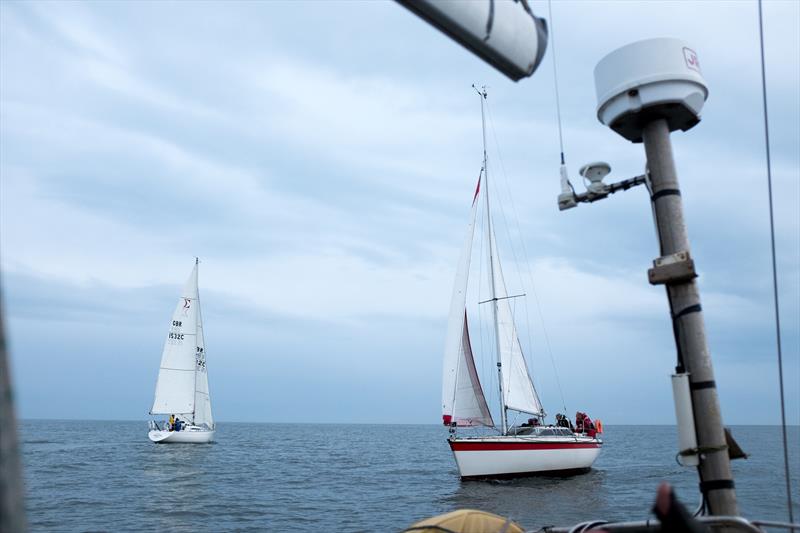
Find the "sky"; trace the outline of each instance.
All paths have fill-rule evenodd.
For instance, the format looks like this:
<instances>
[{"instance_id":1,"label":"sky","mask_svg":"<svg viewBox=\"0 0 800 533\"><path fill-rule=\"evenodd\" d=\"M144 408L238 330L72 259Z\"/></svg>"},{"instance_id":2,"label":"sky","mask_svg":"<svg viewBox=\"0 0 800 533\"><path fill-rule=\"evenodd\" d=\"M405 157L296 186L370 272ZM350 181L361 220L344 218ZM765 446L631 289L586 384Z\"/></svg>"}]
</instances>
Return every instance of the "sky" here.
<instances>
[{"instance_id":1,"label":"sky","mask_svg":"<svg viewBox=\"0 0 800 533\"><path fill-rule=\"evenodd\" d=\"M529 363L547 412L584 410L608 424L674 423L670 382L676 355L663 288L648 285L646 271L658 253L646 191L637 189L565 212L558 212L558 145L551 42L542 65L532 78L512 82L394 2L22 2L0 1L0 272L18 414L22 418L147 419L170 315L196 256L200 257L200 288L212 402L217 421L376 423L439 423L444 338L452 284L481 159L480 108L471 83L489 86L490 166L511 206L522 243L511 263L528 264L532 275L526 304L531 323ZM643 146L629 143L598 122L592 68L606 53L636 40L664 36L683 38L697 50L710 93L700 125L672 137L724 420L729 424L774 424L780 421L756 2L553 2L551 20L545 2L533 1L533 12L548 19L554 31L567 164L575 184L578 167L589 161L609 161L612 181L642 174ZM788 422L800 424L800 3L767 0L764 5L776 234Z\"/></svg>"}]
</instances>

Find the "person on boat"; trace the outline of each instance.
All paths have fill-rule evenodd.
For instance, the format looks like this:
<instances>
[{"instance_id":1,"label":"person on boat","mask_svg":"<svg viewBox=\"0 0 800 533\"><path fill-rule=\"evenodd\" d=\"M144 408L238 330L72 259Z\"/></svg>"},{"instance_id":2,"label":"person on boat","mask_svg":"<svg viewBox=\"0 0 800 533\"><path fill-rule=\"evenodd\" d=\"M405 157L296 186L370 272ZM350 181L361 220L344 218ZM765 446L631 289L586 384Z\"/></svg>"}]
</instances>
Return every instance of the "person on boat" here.
<instances>
[{"instance_id":1,"label":"person on boat","mask_svg":"<svg viewBox=\"0 0 800 533\"><path fill-rule=\"evenodd\" d=\"M556 414L556 423L557 427L563 427L568 429L573 430L574 428L569 418L562 414Z\"/></svg>"},{"instance_id":2,"label":"person on boat","mask_svg":"<svg viewBox=\"0 0 800 533\"><path fill-rule=\"evenodd\" d=\"M582 433L584 430L584 413L577 411L575 417L575 431L578 433Z\"/></svg>"},{"instance_id":3,"label":"person on boat","mask_svg":"<svg viewBox=\"0 0 800 533\"><path fill-rule=\"evenodd\" d=\"M168 429L169 431L173 431L174 430L175 418L174 414L171 414L168 423Z\"/></svg>"},{"instance_id":4,"label":"person on boat","mask_svg":"<svg viewBox=\"0 0 800 533\"><path fill-rule=\"evenodd\" d=\"M176 417L174 421L174 430L177 431L181 431L183 422L178 418Z\"/></svg>"},{"instance_id":5,"label":"person on boat","mask_svg":"<svg viewBox=\"0 0 800 533\"><path fill-rule=\"evenodd\" d=\"M585 433L590 437L593 438L596 436L596 429L594 424L591 419L588 415L584 414L583 425Z\"/></svg>"},{"instance_id":6,"label":"person on boat","mask_svg":"<svg viewBox=\"0 0 800 533\"><path fill-rule=\"evenodd\" d=\"M527 421L521 424L520 427L535 427L541 425L539 419L537 418L528 418Z\"/></svg>"}]
</instances>

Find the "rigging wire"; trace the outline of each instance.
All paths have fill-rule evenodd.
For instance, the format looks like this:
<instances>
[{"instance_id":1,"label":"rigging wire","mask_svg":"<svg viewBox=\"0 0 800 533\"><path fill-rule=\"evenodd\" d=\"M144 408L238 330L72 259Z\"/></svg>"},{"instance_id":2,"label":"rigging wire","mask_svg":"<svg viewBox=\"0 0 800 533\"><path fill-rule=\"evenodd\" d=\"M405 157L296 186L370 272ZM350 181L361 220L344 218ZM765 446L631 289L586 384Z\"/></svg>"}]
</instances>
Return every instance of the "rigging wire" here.
<instances>
[{"instance_id":1,"label":"rigging wire","mask_svg":"<svg viewBox=\"0 0 800 533\"><path fill-rule=\"evenodd\" d=\"M565 165L564 145L563 139L559 92L556 59L556 45L551 0L548 0L548 9L550 21L550 35L552 54L553 74L556 103L557 119L559 141L560 155L560 161L561 165Z\"/></svg>"},{"instance_id":2,"label":"rigging wire","mask_svg":"<svg viewBox=\"0 0 800 533\"><path fill-rule=\"evenodd\" d=\"M784 460L785 475L789 518L789 522L794 523L792 503L791 485L786 422L784 386L782 356L781 335L777 273L772 180L767 98L765 62L764 29L762 7L762 0L758 0L759 29L760 47L762 94L766 157L767 182L768 194L772 268L774 305L779 382Z\"/></svg>"},{"instance_id":3,"label":"rigging wire","mask_svg":"<svg viewBox=\"0 0 800 533\"><path fill-rule=\"evenodd\" d=\"M500 211L501 216L511 250L511 252L515 265L520 263L515 250L509 228L509 225L502 202L496 200L495 205ZM499 256L498 261L497 270L500 274L500 279L502 282L502 289L504 294L508 296L508 289L505 280L505 275L502 268L499 263ZM507 302L503 305L509 305L512 317L516 325L516 303L512 297L512 304ZM513 330L508 331L506 339L510 343L514 343L514 336L519 334L518 333L515 325ZM507 395L511 395L510 382L504 382L504 387ZM492 182L492 184L495 188L497 198L500 198L500 191L497 185ZM530 327L528 327L529 346L533 346L530 337ZM521 273L517 272L518 277L520 281L520 286L523 286ZM503 176L506 178L506 187L508 190L507 177ZM529 379L532 379L530 373L528 372ZM491 226L496 229L496 223ZM532 383L535 392L536 386ZM515 420L519 417L515 414ZM496 233L495 235L495 244L496 242ZM539 393L536 393L537 398Z\"/></svg>"},{"instance_id":4,"label":"rigging wire","mask_svg":"<svg viewBox=\"0 0 800 533\"><path fill-rule=\"evenodd\" d=\"M483 173L485 169L482 165L481 170L479 197L473 200L478 202L476 217L479 227L480 240L478 254L478 270L477 277L478 281L477 288L478 296L477 301L482 301L482 290L484 245L485 233L484 228L485 218L482 211L483 205L480 195L484 194L485 184L483 180ZM484 339L485 319L482 312L481 306L477 304L477 311L478 315L477 326L480 342L480 351L481 371L483 376L490 376L494 374L487 370L487 352ZM494 405L496 400L494 395L495 387L489 387L489 392L488 405ZM484 395L486 394L486 390L484 390Z\"/></svg>"},{"instance_id":5,"label":"rigging wire","mask_svg":"<svg viewBox=\"0 0 800 533\"><path fill-rule=\"evenodd\" d=\"M489 388L488 404L494 406L504 399L499 391L500 383L500 376L495 367L497 354L494 350L496 349L496 334L493 325L493 312L482 314L481 322L482 364L484 371L484 377L489 379L486 384ZM479 267L479 293L478 302L485 300L481 288L491 294L491 282L489 274L491 270L489 254L485 252L491 247L487 212L485 202L480 202L484 205L479 206L479 216L481 220L481 241ZM499 435L503 435L502 420L499 427L496 422L493 428ZM504 407L497 412L500 421L507 415ZM483 195L489 193L487 181L484 181ZM484 348L484 332L486 341L488 348ZM477 306L480 314L482 307L479 302ZM484 264L486 276L484 280ZM486 371L487 364L490 369Z\"/></svg>"},{"instance_id":6,"label":"rigging wire","mask_svg":"<svg viewBox=\"0 0 800 533\"><path fill-rule=\"evenodd\" d=\"M515 264L526 263L525 256L520 258L514 245L514 240L511 235L509 219L506 215L505 209L502 202L497 202L503 224L513 260ZM498 156L503 174L503 179L507 194L513 206L513 197L510 189L509 182L500 150L494 125L490 107L487 100L487 113ZM529 357L532 358L533 352L533 344L530 329L530 322L526 299L526 304L524 307L526 315L527 332L529 352ZM517 234L522 242L522 234L519 222L519 217L514 209L513 215L517 228ZM516 272L520 288L524 287L521 270L517 267ZM516 300L511 303L512 309L512 316L516 316ZM498 186L494 184L499 199L501 191ZM504 287L507 295L508 289Z\"/></svg>"},{"instance_id":7,"label":"rigging wire","mask_svg":"<svg viewBox=\"0 0 800 533\"><path fill-rule=\"evenodd\" d=\"M565 415L568 413L559 375L553 354L540 302L529 262L526 260L522 261L526 268L530 284L542 328L546 348L550 359ZM517 232L519 236L523 254L525 258L529 257L522 234L518 213L508 184L508 180L506 171L494 125L491 107L487 101L487 113L497 151L498 158L503 175L514 218L517 228ZM512 254L515 254L513 246L513 240L509 238L511 242ZM501 204L501 214L506 218ZM533 346L529 338L529 346ZM508 232L508 225L506 222L506 228Z\"/></svg>"}]
</instances>

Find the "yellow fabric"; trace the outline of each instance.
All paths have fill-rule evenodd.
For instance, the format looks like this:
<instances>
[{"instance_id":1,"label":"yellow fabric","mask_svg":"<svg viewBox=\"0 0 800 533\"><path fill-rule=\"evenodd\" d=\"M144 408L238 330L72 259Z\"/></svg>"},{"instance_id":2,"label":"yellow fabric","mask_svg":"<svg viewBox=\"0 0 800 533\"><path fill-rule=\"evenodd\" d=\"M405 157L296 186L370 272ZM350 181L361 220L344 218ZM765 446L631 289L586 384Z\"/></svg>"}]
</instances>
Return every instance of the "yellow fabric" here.
<instances>
[{"instance_id":1,"label":"yellow fabric","mask_svg":"<svg viewBox=\"0 0 800 533\"><path fill-rule=\"evenodd\" d=\"M443 531L451 531L457 533L525 533L519 525L503 517L486 512L475 510L464 509L448 513L423 520L414 524L404 531L410 532L439 533Z\"/></svg>"}]
</instances>

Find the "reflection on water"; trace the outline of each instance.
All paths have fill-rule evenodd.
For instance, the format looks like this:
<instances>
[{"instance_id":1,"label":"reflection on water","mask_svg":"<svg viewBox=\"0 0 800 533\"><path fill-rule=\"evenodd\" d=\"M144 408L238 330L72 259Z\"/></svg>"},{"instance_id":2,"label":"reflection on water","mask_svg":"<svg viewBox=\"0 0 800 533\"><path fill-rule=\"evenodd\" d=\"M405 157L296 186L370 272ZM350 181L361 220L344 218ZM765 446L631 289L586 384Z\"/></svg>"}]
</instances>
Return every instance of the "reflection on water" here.
<instances>
[{"instance_id":1,"label":"reflection on water","mask_svg":"<svg viewBox=\"0 0 800 533\"><path fill-rule=\"evenodd\" d=\"M502 480L485 482L477 481L462 482L454 493L443 501L451 508L464 508L492 509L495 513L510 517L525 524L546 525L568 524L576 521L576 516L584 516L588 509L596 510L609 507L604 489L606 473L600 470L593 470L585 474L566 477L553 477L545 476L511 480Z\"/></svg>"},{"instance_id":2,"label":"reflection on water","mask_svg":"<svg viewBox=\"0 0 800 533\"><path fill-rule=\"evenodd\" d=\"M197 503L213 500L213 491L217 481L210 476L204 466L210 462L214 443L193 445L153 445L151 450L140 449L140 458L145 463L142 480L145 497L142 503L144 513L148 514L159 529L192 531L195 520L203 520L211 517L206 507Z\"/></svg>"}]
</instances>

